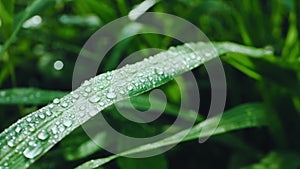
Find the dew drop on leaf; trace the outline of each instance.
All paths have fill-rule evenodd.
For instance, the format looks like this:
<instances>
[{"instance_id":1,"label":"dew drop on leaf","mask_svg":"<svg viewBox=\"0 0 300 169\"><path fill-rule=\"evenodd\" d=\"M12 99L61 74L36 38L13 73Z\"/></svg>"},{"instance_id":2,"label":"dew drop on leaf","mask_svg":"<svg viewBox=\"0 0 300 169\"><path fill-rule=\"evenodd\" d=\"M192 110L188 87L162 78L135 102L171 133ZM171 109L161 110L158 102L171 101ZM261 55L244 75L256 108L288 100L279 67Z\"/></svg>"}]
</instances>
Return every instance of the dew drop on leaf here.
<instances>
[{"instance_id":1,"label":"dew drop on leaf","mask_svg":"<svg viewBox=\"0 0 300 169\"><path fill-rule=\"evenodd\" d=\"M50 111L46 111L46 115L51 116L52 113Z\"/></svg>"},{"instance_id":2,"label":"dew drop on leaf","mask_svg":"<svg viewBox=\"0 0 300 169\"><path fill-rule=\"evenodd\" d=\"M41 140L45 140L49 137L49 133L45 130L44 130L40 132L37 137L39 137L37 138Z\"/></svg>"},{"instance_id":3,"label":"dew drop on leaf","mask_svg":"<svg viewBox=\"0 0 300 169\"><path fill-rule=\"evenodd\" d=\"M7 143L7 144L9 147L13 147L14 145L14 141L13 140L9 140Z\"/></svg>"},{"instance_id":4,"label":"dew drop on leaf","mask_svg":"<svg viewBox=\"0 0 300 169\"><path fill-rule=\"evenodd\" d=\"M80 96L76 93L72 93L72 97L75 99L78 99L79 97Z\"/></svg>"},{"instance_id":5,"label":"dew drop on leaf","mask_svg":"<svg viewBox=\"0 0 300 169\"><path fill-rule=\"evenodd\" d=\"M53 101L54 104L56 104L60 103L59 99L57 98L56 97Z\"/></svg>"},{"instance_id":6,"label":"dew drop on leaf","mask_svg":"<svg viewBox=\"0 0 300 169\"><path fill-rule=\"evenodd\" d=\"M68 105L68 103L66 102L62 102L61 105L62 107L66 108Z\"/></svg>"},{"instance_id":7,"label":"dew drop on leaf","mask_svg":"<svg viewBox=\"0 0 300 169\"><path fill-rule=\"evenodd\" d=\"M42 119L46 118L45 117L45 115L41 113L40 115L39 113L39 117Z\"/></svg>"},{"instance_id":8,"label":"dew drop on leaf","mask_svg":"<svg viewBox=\"0 0 300 169\"><path fill-rule=\"evenodd\" d=\"M105 96L109 99L113 99L116 98L116 94L112 92L110 92Z\"/></svg>"},{"instance_id":9,"label":"dew drop on leaf","mask_svg":"<svg viewBox=\"0 0 300 169\"><path fill-rule=\"evenodd\" d=\"M133 88L130 84L127 88L129 90L133 90Z\"/></svg>"},{"instance_id":10,"label":"dew drop on leaf","mask_svg":"<svg viewBox=\"0 0 300 169\"><path fill-rule=\"evenodd\" d=\"M58 128L60 132L63 132L65 129L66 128L62 125L61 124Z\"/></svg>"},{"instance_id":11,"label":"dew drop on leaf","mask_svg":"<svg viewBox=\"0 0 300 169\"><path fill-rule=\"evenodd\" d=\"M101 98L99 96L95 95L93 96L88 100L92 103L96 103L99 102Z\"/></svg>"},{"instance_id":12,"label":"dew drop on leaf","mask_svg":"<svg viewBox=\"0 0 300 169\"><path fill-rule=\"evenodd\" d=\"M67 119L63 121L63 125L67 127L70 127L72 124L72 120L71 119Z\"/></svg>"},{"instance_id":13,"label":"dew drop on leaf","mask_svg":"<svg viewBox=\"0 0 300 169\"><path fill-rule=\"evenodd\" d=\"M90 93L92 91L91 87L87 87L86 89L85 87L85 92L86 92Z\"/></svg>"},{"instance_id":14,"label":"dew drop on leaf","mask_svg":"<svg viewBox=\"0 0 300 169\"><path fill-rule=\"evenodd\" d=\"M31 116L30 118L29 116L26 120L27 122L31 122L32 120Z\"/></svg>"},{"instance_id":15,"label":"dew drop on leaf","mask_svg":"<svg viewBox=\"0 0 300 169\"><path fill-rule=\"evenodd\" d=\"M22 129L22 128L18 126L15 128L15 132L19 133Z\"/></svg>"},{"instance_id":16,"label":"dew drop on leaf","mask_svg":"<svg viewBox=\"0 0 300 169\"><path fill-rule=\"evenodd\" d=\"M34 145L29 145L23 152L23 154L26 158L31 159L35 158L36 157L42 153L42 146L39 144L32 144Z\"/></svg>"},{"instance_id":17,"label":"dew drop on leaf","mask_svg":"<svg viewBox=\"0 0 300 169\"><path fill-rule=\"evenodd\" d=\"M57 134L58 132L58 130L56 126L55 126L51 128L51 130L53 134Z\"/></svg>"}]
</instances>

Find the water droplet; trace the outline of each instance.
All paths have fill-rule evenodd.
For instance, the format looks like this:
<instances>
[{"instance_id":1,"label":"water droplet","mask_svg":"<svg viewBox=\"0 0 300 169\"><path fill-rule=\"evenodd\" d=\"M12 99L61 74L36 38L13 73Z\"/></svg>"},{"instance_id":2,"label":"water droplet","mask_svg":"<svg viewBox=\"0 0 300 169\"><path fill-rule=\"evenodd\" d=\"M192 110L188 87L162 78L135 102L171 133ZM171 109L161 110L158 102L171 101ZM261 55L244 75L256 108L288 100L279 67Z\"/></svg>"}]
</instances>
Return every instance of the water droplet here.
<instances>
[{"instance_id":1,"label":"water droplet","mask_svg":"<svg viewBox=\"0 0 300 169\"><path fill-rule=\"evenodd\" d=\"M19 133L22 129L22 128L18 126L15 128L15 132Z\"/></svg>"},{"instance_id":2,"label":"water droplet","mask_svg":"<svg viewBox=\"0 0 300 169\"><path fill-rule=\"evenodd\" d=\"M90 93L92 89L90 88L92 87L88 87L84 90L89 93Z\"/></svg>"},{"instance_id":3,"label":"water droplet","mask_svg":"<svg viewBox=\"0 0 300 169\"><path fill-rule=\"evenodd\" d=\"M106 78L107 80L111 80L112 78L112 76L108 74Z\"/></svg>"},{"instance_id":4,"label":"water droplet","mask_svg":"<svg viewBox=\"0 0 300 169\"><path fill-rule=\"evenodd\" d=\"M154 69L154 72L159 75L162 75L164 72L160 69Z\"/></svg>"},{"instance_id":5,"label":"water droplet","mask_svg":"<svg viewBox=\"0 0 300 169\"><path fill-rule=\"evenodd\" d=\"M122 90L121 90L118 92L122 95L124 95L126 93Z\"/></svg>"},{"instance_id":6,"label":"water droplet","mask_svg":"<svg viewBox=\"0 0 300 169\"><path fill-rule=\"evenodd\" d=\"M60 70L64 67L64 63L62 61L58 60L54 63L54 66L53 64L54 69L59 70Z\"/></svg>"},{"instance_id":7,"label":"water droplet","mask_svg":"<svg viewBox=\"0 0 300 169\"><path fill-rule=\"evenodd\" d=\"M51 130L53 134L57 134L58 132L58 130L56 126L55 126L51 128Z\"/></svg>"},{"instance_id":8,"label":"water droplet","mask_svg":"<svg viewBox=\"0 0 300 169\"><path fill-rule=\"evenodd\" d=\"M39 117L42 119L46 118L45 117L45 115L43 114L39 114Z\"/></svg>"},{"instance_id":9,"label":"water droplet","mask_svg":"<svg viewBox=\"0 0 300 169\"><path fill-rule=\"evenodd\" d=\"M68 105L68 103L66 102L62 102L61 105L62 107L66 108Z\"/></svg>"},{"instance_id":10,"label":"water droplet","mask_svg":"<svg viewBox=\"0 0 300 169\"><path fill-rule=\"evenodd\" d=\"M94 107L90 107L88 110L89 115L91 116L95 116L98 112L98 110Z\"/></svg>"},{"instance_id":11,"label":"water droplet","mask_svg":"<svg viewBox=\"0 0 300 169\"><path fill-rule=\"evenodd\" d=\"M79 110L81 111L85 110L86 107L83 105L81 106L80 106Z\"/></svg>"},{"instance_id":12,"label":"water droplet","mask_svg":"<svg viewBox=\"0 0 300 169\"><path fill-rule=\"evenodd\" d=\"M63 132L65 129L65 127L61 125L58 127L58 128L60 132Z\"/></svg>"},{"instance_id":13,"label":"water droplet","mask_svg":"<svg viewBox=\"0 0 300 169\"><path fill-rule=\"evenodd\" d=\"M83 96L86 97L88 96L88 93L83 93Z\"/></svg>"},{"instance_id":14,"label":"water droplet","mask_svg":"<svg viewBox=\"0 0 300 169\"><path fill-rule=\"evenodd\" d=\"M49 106L50 109L54 108L54 106L55 105L51 104Z\"/></svg>"},{"instance_id":15,"label":"water droplet","mask_svg":"<svg viewBox=\"0 0 300 169\"><path fill-rule=\"evenodd\" d=\"M46 115L51 116L52 113L50 111L46 111Z\"/></svg>"},{"instance_id":16,"label":"water droplet","mask_svg":"<svg viewBox=\"0 0 300 169\"><path fill-rule=\"evenodd\" d=\"M127 88L129 90L133 90L133 88L130 84Z\"/></svg>"},{"instance_id":17,"label":"water droplet","mask_svg":"<svg viewBox=\"0 0 300 169\"><path fill-rule=\"evenodd\" d=\"M29 116L26 120L27 122L31 122L32 120L31 116L30 118Z\"/></svg>"},{"instance_id":18,"label":"water droplet","mask_svg":"<svg viewBox=\"0 0 300 169\"><path fill-rule=\"evenodd\" d=\"M110 92L105 96L109 99L113 99L116 98L116 94L112 92Z\"/></svg>"},{"instance_id":19,"label":"water droplet","mask_svg":"<svg viewBox=\"0 0 300 169\"><path fill-rule=\"evenodd\" d=\"M37 137L39 137L37 138L41 140L45 140L49 137L49 133L45 130L44 130L40 132Z\"/></svg>"},{"instance_id":20,"label":"water droplet","mask_svg":"<svg viewBox=\"0 0 300 169\"><path fill-rule=\"evenodd\" d=\"M84 80L84 84L83 82L82 86L87 86L91 84L87 79L85 82Z\"/></svg>"},{"instance_id":21,"label":"water droplet","mask_svg":"<svg viewBox=\"0 0 300 169\"><path fill-rule=\"evenodd\" d=\"M23 154L26 158L31 159L35 158L36 157L42 153L42 148L40 144L36 144L34 145L29 145L23 152Z\"/></svg>"},{"instance_id":22,"label":"water droplet","mask_svg":"<svg viewBox=\"0 0 300 169\"><path fill-rule=\"evenodd\" d=\"M92 103L96 103L100 101L100 97L96 95L93 96L88 100Z\"/></svg>"},{"instance_id":23,"label":"water droplet","mask_svg":"<svg viewBox=\"0 0 300 169\"><path fill-rule=\"evenodd\" d=\"M63 125L67 127L70 127L72 124L72 120L70 119L66 119L65 121L64 119Z\"/></svg>"},{"instance_id":24,"label":"water droplet","mask_svg":"<svg viewBox=\"0 0 300 169\"><path fill-rule=\"evenodd\" d=\"M9 147L13 147L14 145L14 141L13 140L9 140L7 143L7 144Z\"/></svg>"},{"instance_id":25,"label":"water droplet","mask_svg":"<svg viewBox=\"0 0 300 169\"><path fill-rule=\"evenodd\" d=\"M54 104L56 104L60 103L60 100L57 98L56 97L53 101Z\"/></svg>"},{"instance_id":26,"label":"water droplet","mask_svg":"<svg viewBox=\"0 0 300 169\"><path fill-rule=\"evenodd\" d=\"M76 99L80 98L78 97L80 96L76 93L72 93L72 97Z\"/></svg>"}]
</instances>

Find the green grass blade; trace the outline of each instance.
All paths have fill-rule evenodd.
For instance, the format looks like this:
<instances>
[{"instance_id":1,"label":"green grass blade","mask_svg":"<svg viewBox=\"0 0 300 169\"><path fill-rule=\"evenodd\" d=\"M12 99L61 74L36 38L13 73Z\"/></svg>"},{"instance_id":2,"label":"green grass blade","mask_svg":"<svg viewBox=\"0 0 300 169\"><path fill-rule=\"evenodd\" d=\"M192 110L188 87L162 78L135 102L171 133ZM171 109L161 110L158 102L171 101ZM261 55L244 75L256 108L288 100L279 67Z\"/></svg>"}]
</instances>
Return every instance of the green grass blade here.
<instances>
[{"instance_id":1,"label":"green grass blade","mask_svg":"<svg viewBox=\"0 0 300 169\"><path fill-rule=\"evenodd\" d=\"M17 89L12 89L0 90L0 104L7 104L7 105L11 104L15 104L34 105L38 105L47 104L51 102L54 98L60 98L66 95L67 94L66 92L56 91L43 90L35 88L15 88Z\"/></svg>"},{"instance_id":2,"label":"green grass blade","mask_svg":"<svg viewBox=\"0 0 300 169\"><path fill-rule=\"evenodd\" d=\"M76 128L93 117L102 110L117 102L142 93L161 85L171 80L176 76L181 74L194 68L217 57L215 51L209 51L210 44L201 42L197 43L192 43L170 48L168 51L160 53L154 56L137 63L109 72L97 76L84 83L77 89L60 99L54 99L52 103L36 111L21 119L0 134L0 166L7 166L15 169L22 168L26 168L44 154L58 142ZM255 55L256 51L261 49L251 49ZM241 52L249 52L246 50L241 50ZM226 53L222 49L221 54ZM191 49L198 52L195 54ZM243 46L242 49L248 49ZM229 50L234 50L237 48L233 48ZM217 49L220 49L220 44Z\"/></svg>"},{"instance_id":3,"label":"green grass blade","mask_svg":"<svg viewBox=\"0 0 300 169\"><path fill-rule=\"evenodd\" d=\"M224 113L222 118L219 124L217 129L215 130L214 135L236 130L252 127L257 127L261 126L268 125L268 122L266 118L266 114L270 110L262 104L256 103L250 103L248 104L240 105ZM165 139L152 143L141 146L122 153L104 158L89 161L83 164L75 169L85 169L96 168L107 163L112 160L117 158L121 156L144 152L173 144L180 138L182 138L182 134L187 131L182 131L174 135ZM187 136L182 140L185 141L192 140L194 139L207 137L210 133L207 129L213 128L213 124L218 121L218 117L213 117L198 124L192 128ZM206 133L200 132L202 131L206 131ZM206 128L206 130L203 129Z\"/></svg>"},{"instance_id":4,"label":"green grass blade","mask_svg":"<svg viewBox=\"0 0 300 169\"><path fill-rule=\"evenodd\" d=\"M276 151L268 154L268 155L261 159L261 160L259 163L251 165L251 166L244 167L241 169L263 169L267 168L278 169L298 169L300 166L300 160L299 162L300 157L299 154L298 154L291 152L276 152Z\"/></svg>"},{"instance_id":5,"label":"green grass blade","mask_svg":"<svg viewBox=\"0 0 300 169\"><path fill-rule=\"evenodd\" d=\"M215 42L213 43L218 52L219 55L222 55L228 53L238 53L254 57L258 57L259 58L266 55L271 55L273 52L271 50L267 49L258 49L253 47L245 46L238 44L230 42Z\"/></svg>"}]
</instances>

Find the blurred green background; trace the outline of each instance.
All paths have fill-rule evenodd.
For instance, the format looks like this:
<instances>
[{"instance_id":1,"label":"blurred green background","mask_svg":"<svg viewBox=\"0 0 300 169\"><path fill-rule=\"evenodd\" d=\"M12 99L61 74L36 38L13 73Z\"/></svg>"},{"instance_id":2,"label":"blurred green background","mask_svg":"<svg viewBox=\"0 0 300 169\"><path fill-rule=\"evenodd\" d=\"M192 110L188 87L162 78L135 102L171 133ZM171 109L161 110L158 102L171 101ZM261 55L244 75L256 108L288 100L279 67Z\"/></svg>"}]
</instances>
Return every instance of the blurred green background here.
<instances>
[{"instance_id":1,"label":"blurred green background","mask_svg":"<svg viewBox=\"0 0 300 169\"><path fill-rule=\"evenodd\" d=\"M123 169L184 168L194 169L203 168L240 168L244 167L255 168L299 168L300 158L300 129L299 125L300 105L299 85L300 75L300 43L299 39L300 21L300 3L296 0L270 0L266 1L254 0L160 0L147 11L168 13L184 18L199 27L211 41L230 41L245 45L274 50L274 56L262 58L252 58L235 54L228 54L222 58L227 78L228 92L226 109L248 102L262 102L271 107L272 111L268 114L273 126L269 128L253 128L234 132L213 137L203 144L199 144L197 140L181 144L165 154L147 159L131 159L123 158L108 164L104 168L112 169L119 168ZM73 68L81 48L85 42L93 33L104 25L122 16L128 15L131 10L143 1L135 0L39 0L34 1L24 0L0 0L0 89L23 88L38 88L48 90L68 92L72 90L72 78ZM79 152L75 149L88 139L79 128L39 160L30 168L72 168L90 159L101 157L110 153L93 148L87 153ZM149 34L137 36L124 40L112 49L105 59L103 65L99 67L99 73L114 69L124 58L133 52L141 49L152 48L166 49L171 46L181 44L169 37ZM27 105L9 105L1 103L0 108L0 130L3 130L25 115L39 108L41 104ZM209 107L210 93L210 85L205 69L201 67L193 70L199 81L199 86L201 93L201 111L204 115ZM173 81L161 87L167 94L173 105L178 105L180 101L176 85ZM112 123L124 125L128 133L135 135L144 136L143 131L135 131L130 124L115 117ZM162 119L154 126L149 125L149 131L156 132L165 127ZM125 32L120 31L120 36Z\"/></svg>"}]
</instances>

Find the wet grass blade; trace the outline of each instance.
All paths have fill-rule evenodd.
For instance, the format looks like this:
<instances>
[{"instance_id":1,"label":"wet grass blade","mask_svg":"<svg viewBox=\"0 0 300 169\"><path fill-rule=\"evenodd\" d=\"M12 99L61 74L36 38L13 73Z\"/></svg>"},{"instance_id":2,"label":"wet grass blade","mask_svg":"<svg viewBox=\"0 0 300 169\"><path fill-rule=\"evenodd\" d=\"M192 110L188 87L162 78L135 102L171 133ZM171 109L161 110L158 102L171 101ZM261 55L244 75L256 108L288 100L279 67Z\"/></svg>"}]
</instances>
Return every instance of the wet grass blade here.
<instances>
[{"instance_id":1,"label":"wet grass blade","mask_svg":"<svg viewBox=\"0 0 300 169\"><path fill-rule=\"evenodd\" d=\"M102 110L117 102L142 93L146 92L171 80L175 77L219 56L213 51L209 51L211 44L200 42L198 43L192 43L170 48L168 51L163 52L131 65L128 65L116 70L102 74L84 82L80 87L69 94L60 99L56 98L52 103L36 111L21 119L0 134L0 167L5 166L16 169L21 168L27 168L63 138L79 126L90 119ZM266 51L259 49L249 48L233 44L229 47L226 42L224 45L218 44L217 48L220 54L237 51L256 55L260 54L264 55Z\"/></svg>"},{"instance_id":2,"label":"wet grass blade","mask_svg":"<svg viewBox=\"0 0 300 169\"><path fill-rule=\"evenodd\" d=\"M7 104L5 105L14 104L33 105L44 105L49 103L55 98L60 98L66 95L67 93L68 92L55 91L43 90L35 88L18 88L14 89L0 90L0 104Z\"/></svg>"},{"instance_id":3,"label":"wet grass blade","mask_svg":"<svg viewBox=\"0 0 300 169\"><path fill-rule=\"evenodd\" d=\"M262 104L256 103L250 103L248 104L240 105L224 113L222 118L218 126L213 135L220 134L236 130L252 127L258 127L268 125L268 121L266 118L266 116L269 111L269 109ZM173 144L179 139L182 138L182 134L187 131L182 131L172 136L162 140L152 143L147 144L116 155L114 155L104 158L89 161L83 164L75 169L89 169L96 168L105 164L121 156L144 152L148 151ZM209 129L212 128L214 122L216 122L218 118L217 117L213 117L206 120L196 125L191 129L189 133L182 141L187 141L195 139L207 137L210 132L204 133L200 131L209 131L207 130L202 130L205 128Z\"/></svg>"}]
</instances>

